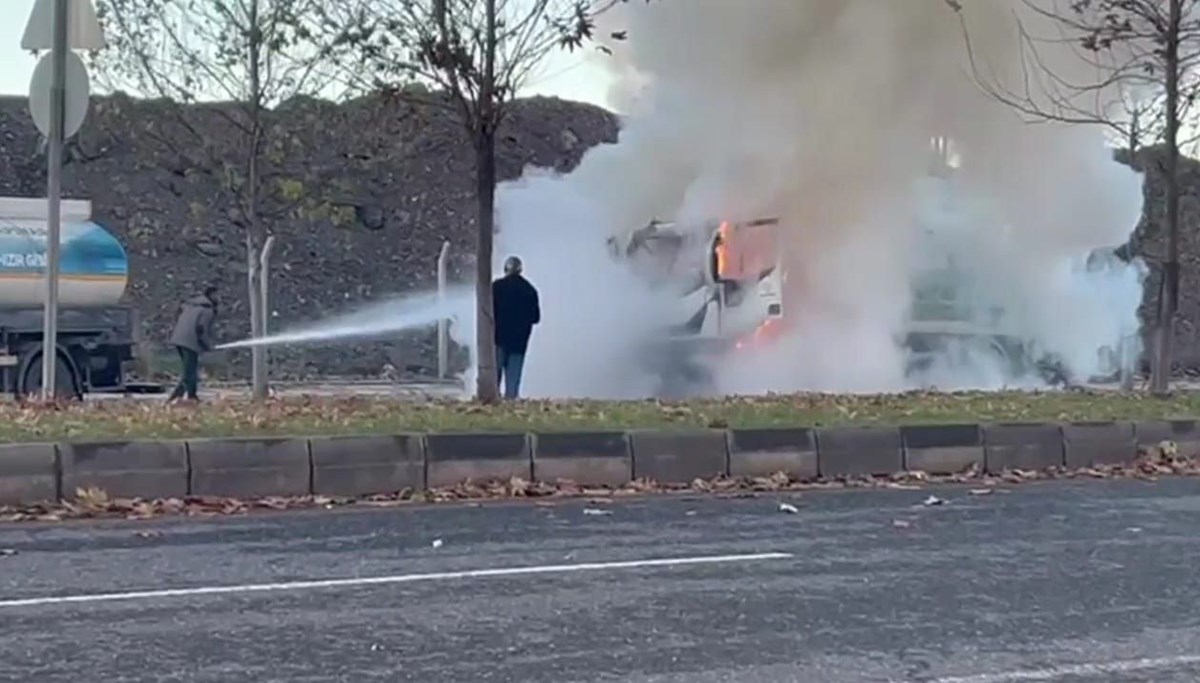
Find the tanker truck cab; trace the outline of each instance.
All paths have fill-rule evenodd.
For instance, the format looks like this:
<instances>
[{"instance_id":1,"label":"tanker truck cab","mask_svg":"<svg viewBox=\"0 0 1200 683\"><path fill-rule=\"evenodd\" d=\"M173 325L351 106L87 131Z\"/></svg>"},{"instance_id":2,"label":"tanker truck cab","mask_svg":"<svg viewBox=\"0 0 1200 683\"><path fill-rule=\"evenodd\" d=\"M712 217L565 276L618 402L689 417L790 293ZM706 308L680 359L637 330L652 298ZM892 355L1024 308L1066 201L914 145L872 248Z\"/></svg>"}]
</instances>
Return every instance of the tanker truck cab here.
<instances>
[{"instance_id":1,"label":"tanker truck cab","mask_svg":"<svg viewBox=\"0 0 1200 683\"><path fill-rule=\"evenodd\" d=\"M91 220L91 205L89 201L63 200L62 207L56 383L56 395L68 398L90 392L125 390L125 364L132 360L138 326L135 310L120 304L128 283L128 260L125 250L113 234ZM41 392L47 229L47 208L45 199L0 198L0 389L17 397Z\"/></svg>"}]
</instances>

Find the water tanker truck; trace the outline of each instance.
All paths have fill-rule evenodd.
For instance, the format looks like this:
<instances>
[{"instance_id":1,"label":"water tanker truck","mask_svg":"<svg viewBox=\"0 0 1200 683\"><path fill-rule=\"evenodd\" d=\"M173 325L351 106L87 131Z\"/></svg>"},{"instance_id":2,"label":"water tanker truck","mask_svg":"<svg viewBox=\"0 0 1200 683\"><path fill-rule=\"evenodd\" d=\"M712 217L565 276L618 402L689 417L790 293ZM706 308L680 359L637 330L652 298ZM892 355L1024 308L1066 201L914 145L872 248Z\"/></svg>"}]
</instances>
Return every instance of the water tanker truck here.
<instances>
[{"instance_id":1,"label":"water tanker truck","mask_svg":"<svg viewBox=\"0 0 1200 683\"><path fill-rule=\"evenodd\" d=\"M118 392L126 389L124 366L132 360L138 326L135 310L120 304L128 282L128 259L124 248L114 235L91 219L91 205L89 201L63 200L62 205L58 328L56 374L56 395L77 396L90 392ZM17 397L41 392L47 232L47 203L44 199L0 198L0 390Z\"/></svg>"}]
</instances>

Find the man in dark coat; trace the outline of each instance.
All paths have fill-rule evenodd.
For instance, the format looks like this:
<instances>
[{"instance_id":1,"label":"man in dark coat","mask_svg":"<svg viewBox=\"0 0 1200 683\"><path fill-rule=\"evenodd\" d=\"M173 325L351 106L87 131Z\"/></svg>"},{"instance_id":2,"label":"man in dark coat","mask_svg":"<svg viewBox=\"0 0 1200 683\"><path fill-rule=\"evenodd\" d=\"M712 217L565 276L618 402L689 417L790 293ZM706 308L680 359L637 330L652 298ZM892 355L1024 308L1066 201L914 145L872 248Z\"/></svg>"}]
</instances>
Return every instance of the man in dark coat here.
<instances>
[{"instance_id":1,"label":"man in dark coat","mask_svg":"<svg viewBox=\"0 0 1200 683\"><path fill-rule=\"evenodd\" d=\"M507 258L504 267L504 276L493 283L493 300L495 319L495 340L497 359L498 382L503 381L505 398L518 399L524 361L533 326L539 323L541 318L538 294L533 285L522 276L523 264L517 256Z\"/></svg>"},{"instance_id":2,"label":"man in dark coat","mask_svg":"<svg viewBox=\"0 0 1200 683\"><path fill-rule=\"evenodd\" d=\"M202 294L191 297L183 303L170 342L177 348L182 364L182 377L168 400L172 402L185 397L190 400L198 400L198 376L199 356L204 352L211 350L213 345L213 326L216 315L216 287L208 286Z\"/></svg>"}]
</instances>

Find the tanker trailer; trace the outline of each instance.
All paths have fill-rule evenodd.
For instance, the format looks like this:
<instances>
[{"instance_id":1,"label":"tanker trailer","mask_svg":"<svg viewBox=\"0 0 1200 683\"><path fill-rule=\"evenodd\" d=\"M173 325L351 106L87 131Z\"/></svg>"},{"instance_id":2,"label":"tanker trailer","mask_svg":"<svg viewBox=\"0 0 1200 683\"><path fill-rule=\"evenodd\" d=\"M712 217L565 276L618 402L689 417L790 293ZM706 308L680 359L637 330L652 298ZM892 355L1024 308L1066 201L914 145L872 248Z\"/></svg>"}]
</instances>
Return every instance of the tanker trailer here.
<instances>
[{"instance_id":1,"label":"tanker trailer","mask_svg":"<svg viewBox=\"0 0 1200 683\"><path fill-rule=\"evenodd\" d=\"M132 360L138 326L135 310L120 303L128 281L128 261L125 250L116 237L91 219L91 205L89 201L63 200L62 207L56 381L58 396L79 396L88 392L125 390L124 363ZM32 395L41 392L47 226L47 203L45 199L0 198L0 391L17 396Z\"/></svg>"}]
</instances>

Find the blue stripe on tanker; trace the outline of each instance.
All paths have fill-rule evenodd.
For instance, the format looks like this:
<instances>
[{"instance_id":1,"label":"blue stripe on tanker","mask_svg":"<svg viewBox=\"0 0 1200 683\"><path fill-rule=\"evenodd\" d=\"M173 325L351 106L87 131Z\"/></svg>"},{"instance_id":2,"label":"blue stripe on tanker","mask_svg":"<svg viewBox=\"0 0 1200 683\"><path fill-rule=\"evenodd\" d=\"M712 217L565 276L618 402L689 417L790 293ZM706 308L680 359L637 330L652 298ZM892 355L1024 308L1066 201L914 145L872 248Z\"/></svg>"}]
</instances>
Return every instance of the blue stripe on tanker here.
<instances>
[{"instance_id":1,"label":"blue stripe on tanker","mask_svg":"<svg viewBox=\"0 0 1200 683\"><path fill-rule=\"evenodd\" d=\"M62 306L116 304L124 294L128 277L128 258L125 250L117 238L99 224L92 222L63 224L60 258L60 295ZM44 299L44 281L46 226L41 222L0 220L0 305L39 305Z\"/></svg>"}]
</instances>

